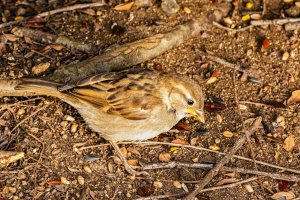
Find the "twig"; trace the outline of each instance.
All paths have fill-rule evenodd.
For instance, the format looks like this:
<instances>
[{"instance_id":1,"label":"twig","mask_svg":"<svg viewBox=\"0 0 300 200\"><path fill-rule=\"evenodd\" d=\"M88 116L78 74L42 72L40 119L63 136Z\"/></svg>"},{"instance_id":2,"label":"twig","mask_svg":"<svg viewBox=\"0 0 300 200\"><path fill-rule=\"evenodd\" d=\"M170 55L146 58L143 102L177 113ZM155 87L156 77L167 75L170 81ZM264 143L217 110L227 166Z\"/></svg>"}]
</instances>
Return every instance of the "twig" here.
<instances>
[{"instance_id":1,"label":"twig","mask_svg":"<svg viewBox=\"0 0 300 200\"><path fill-rule=\"evenodd\" d=\"M235 187L245 183L251 182L257 180L257 177L252 177L245 180L241 181L226 185L213 187L207 188L200 191L201 193L211 191L223 189ZM151 200L165 198L177 196L181 196L187 194L185 193L178 193L180 194L163 195L149 197L143 198L134 199L137 200Z\"/></svg>"},{"instance_id":2,"label":"twig","mask_svg":"<svg viewBox=\"0 0 300 200\"><path fill-rule=\"evenodd\" d=\"M255 26L270 25L281 25L294 22L299 22L300 20L300 18L284 18L286 19L281 19L265 20L253 20L251 21L251 25Z\"/></svg>"},{"instance_id":3,"label":"twig","mask_svg":"<svg viewBox=\"0 0 300 200\"><path fill-rule=\"evenodd\" d=\"M200 55L201 55L203 59L207 59L225 66L226 67L239 71L244 73L251 74L251 71L250 70L242 69L241 68L238 64L235 64L228 62L225 60L221 58L215 56L209 55L206 53L202 51L201 50Z\"/></svg>"},{"instance_id":4,"label":"twig","mask_svg":"<svg viewBox=\"0 0 300 200\"><path fill-rule=\"evenodd\" d=\"M219 171L225 164L229 162L229 161L237 151L238 149L242 147L246 140L246 138L251 136L258 128L261 123L262 119L261 117L258 117L253 123L249 130L247 131L245 135L240 138L225 157L223 157L215 167L211 170L207 174L202 181L198 184L196 186L195 190L190 193L185 199L186 200L193 200L198 193L209 183L211 179L217 175Z\"/></svg>"},{"instance_id":5,"label":"twig","mask_svg":"<svg viewBox=\"0 0 300 200\"><path fill-rule=\"evenodd\" d=\"M291 31L292 30L299 29L300 27L300 22L295 22L293 23L289 23L285 24L284 28L285 28L286 31Z\"/></svg>"},{"instance_id":6,"label":"twig","mask_svg":"<svg viewBox=\"0 0 300 200\"><path fill-rule=\"evenodd\" d=\"M244 104L249 104L259 106L263 106L271 108L281 109L283 110L292 111L294 110L286 108L280 107L275 107L275 106L263 103L254 102L246 101L239 101L239 103Z\"/></svg>"},{"instance_id":7,"label":"twig","mask_svg":"<svg viewBox=\"0 0 300 200\"><path fill-rule=\"evenodd\" d=\"M45 17L59 13L64 12L80 9L82 9L90 7L98 7L106 5L107 4L100 2L96 2L98 3L79 4L77 4L70 6L66 7L57 9L50 11L44 12L37 15L35 16L38 17ZM3 28L8 26L17 24L29 18L24 18L24 19L16 21L10 21L12 22L4 23L0 24L0 28Z\"/></svg>"},{"instance_id":8,"label":"twig","mask_svg":"<svg viewBox=\"0 0 300 200\"><path fill-rule=\"evenodd\" d=\"M215 165L213 164L194 163L185 163L174 161L166 163L156 163L144 165L142 165L143 169L143 170L147 170L160 169L173 168L177 167L180 168L184 167L191 168L204 169L202 170L210 169Z\"/></svg>"},{"instance_id":9,"label":"twig","mask_svg":"<svg viewBox=\"0 0 300 200\"><path fill-rule=\"evenodd\" d=\"M45 105L42 107L38 109L34 112L32 113L28 116L19 122L10 132L11 135L21 124L22 124L27 120L38 113L39 112L44 109L50 105L51 105L51 103L46 105Z\"/></svg>"},{"instance_id":10,"label":"twig","mask_svg":"<svg viewBox=\"0 0 300 200\"><path fill-rule=\"evenodd\" d=\"M292 181L296 181L294 182L300 181L300 177L295 175L288 175L277 173L260 171L258 170L253 170L235 167L230 167L222 166L221 171L239 172L240 173L250 174L262 176L266 176L274 179ZM184 163L176 161L172 161L174 162L166 163L155 163L144 165L143 166L143 170L165 169L169 169L177 167L183 167L195 169L211 169L213 165L214 164L205 164L207 165L200 163Z\"/></svg>"},{"instance_id":11,"label":"twig","mask_svg":"<svg viewBox=\"0 0 300 200\"><path fill-rule=\"evenodd\" d=\"M34 174L34 193L35 195L33 196L36 196L37 192L36 186L37 180L36 181L37 177L36 173L37 167L37 166L40 162L43 154L44 153L45 145L41 140L34 135L33 135L29 133L27 134L32 137L36 140L42 144L42 149L40 153L39 157L34 167L33 176Z\"/></svg>"},{"instance_id":12,"label":"twig","mask_svg":"<svg viewBox=\"0 0 300 200\"><path fill-rule=\"evenodd\" d=\"M300 177L295 175L288 175L277 173L272 173L255 170L246 169L242 168L229 167L223 166L225 167L222 167L221 171L226 171L242 173L246 174L250 174L262 176L266 176L271 178L273 179L282 180L298 182L300 181Z\"/></svg>"},{"instance_id":13,"label":"twig","mask_svg":"<svg viewBox=\"0 0 300 200\"><path fill-rule=\"evenodd\" d=\"M242 28L235 29L227 27L224 26L219 23L214 21L213 24L215 26L221 29L228 31L235 32L239 32L247 30L252 28L253 26L254 25L250 25Z\"/></svg>"},{"instance_id":14,"label":"twig","mask_svg":"<svg viewBox=\"0 0 300 200\"><path fill-rule=\"evenodd\" d=\"M143 141L139 142L118 142L118 144L126 144L145 145L166 145L179 147L186 148L194 149L202 151L205 151L213 153L220 155L227 155L227 153L217 151L209 149L203 147L199 147L190 145L184 145L171 143L165 142L144 141ZM295 169L285 168L287 167L282 167L268 163L262 161L256 160L256 163L262 165L277 169L294 173L299 174L300 174L300 171ZM97 148L101 147L110 146L109 142L105 144L93 145L89 146L85 146L78 148L77 147L77 151L87 150L88 149ZM233 158L235 158L248 161L250 162L254 162L253 161L252 159L237 155L234 155Z\"/></svg>"}]
</instances>

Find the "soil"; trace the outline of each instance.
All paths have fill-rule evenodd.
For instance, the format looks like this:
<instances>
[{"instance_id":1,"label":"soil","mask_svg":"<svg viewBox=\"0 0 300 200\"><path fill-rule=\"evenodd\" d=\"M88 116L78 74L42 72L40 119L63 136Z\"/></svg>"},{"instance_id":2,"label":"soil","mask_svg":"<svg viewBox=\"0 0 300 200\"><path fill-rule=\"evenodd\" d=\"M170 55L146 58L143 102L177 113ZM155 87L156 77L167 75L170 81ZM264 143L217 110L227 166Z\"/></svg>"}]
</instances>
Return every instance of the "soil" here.
<instances>
[{"instance_id":1,"label":"soil","mask_svg":"<svg viewBox=\"0 0 300 200\"><path fill-rule=\"evenodd\" d=\"M288 168L299 169L300 115L298 103L287 107L284 104L291 94L300 87L300 40L298 31L286 31L280 26L255 27L241 32L230 32L216 27L210 31L204 32L187 41L182 45L138 66L156 69L162 66L162 70L187 74L202 82L207 103L221 102L225 109L207 109L205 125L190 119L182 120L190 127L189 131L175 127L170 132L156 137L152 141L170 142L176 139L180 139L204 148L219 147L219 151L227 152L243 134L242 122L262 115L264 126L252 136L251 141L257 160ZM150 178L132 177L124 169L122 165L116 164L112 147L110 145L78 151L79 147L108 143L94 132L90 130L76 110L58 99L47 97L2 97L0 101L0 150L25 152L25 158L9 165L0 171L0 199L136 199L142 197L181 193L194 190L195 184L188 181L200 181L208 171L198 169L180 168L157 170L149 170ZM112 45L131 42L170 30L175 26L190 19L194 19L218 6L218 2L207 1L179 0L180 10L174 14L167 14L160 8L160 1L147 7L133 8L126 11L117 11L112 8L123 1L110 1L106 7L93 8L95 16L79 11L72 11L50 16L45 23L36 28L50 33L65 36L72 40L94 44L100 51L87 53L65 47L61 50L43 51L47 44L21 38L15 41L7 41L1 49L0 70L1 78L41 77L49 74L62 65L78 62L99 54ZM271 199L273 194L283 191L289 191L300 197L300 185L296 182L277 180L266 176L249 183L254 191L248 191L244 184L231 188L200 193L197 199ZM128 159L133 159L143 163L161 163L159 153L170 153L172 161L187 162L216 163L223 157L217 154L188 148L171 148L167 145L141 145L132 143L123 145L128 151ZM2 0L0 6L3 22L13 20L17 15L26 17L73 4L77 1L16 1L10 2ZM210 61L201 61L200 51L204 51L244 67L259 71L255 80L241 81L241 73L236 73L236 87L233 80L234 73L232 69ZM222 180L230 178L236 182L256 175L220 172L207 187L214 187ZM247 26L247 22L241 21L242 13L247 12L246 5L242 3L239 11L228 14L238 26ZM227 166L255 169L254 163L234 158ZM269 12L267 18L276 18L292 5L277 2L276 12ZM34 66L48 62L52 65L42 74L36 75L31 71ZM284 146L285 139L290 135L294 136L296 145L289 153ZM249 145L245 144L236 154L251 158ZM280 171L257 163L257 170L275 173ZM237 92L239 101L247 101L241 110L242 118L236 105L235 88ZM261 1L248 1L254 5L251 11L262 11ZM206 84L214 71L219 71L216 82ZM174 187L173 180L184 184L184 189ZM223 132L227 130L233 132L233 137L224 137ZM116 31L110 28L115 21L121 28ZM153 187L153 181L162 182L162 187ZM284 124L276 122L280 115L285 120ZM10 34L11 28L2 29L2 33ZM285 52L289 52L289 56L285 61L282 57ZM249 102L261 103L266 105L249 104ZM33 26L26 23L22 26ZM38 114L33 113L41 108Z\"/></svg>"}]
</instances>

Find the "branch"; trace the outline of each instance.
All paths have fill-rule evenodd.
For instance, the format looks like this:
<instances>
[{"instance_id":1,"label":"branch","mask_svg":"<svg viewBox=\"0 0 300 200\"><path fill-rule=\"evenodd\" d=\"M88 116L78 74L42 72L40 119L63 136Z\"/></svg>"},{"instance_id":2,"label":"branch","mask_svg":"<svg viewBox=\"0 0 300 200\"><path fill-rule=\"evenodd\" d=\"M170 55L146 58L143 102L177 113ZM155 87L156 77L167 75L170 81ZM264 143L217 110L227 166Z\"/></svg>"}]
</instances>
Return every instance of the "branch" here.
<instances>
[{"instance_id":1,"label":"branch","mask_svg":"<svg viewBox=\"0 0 300 200\"><path fill-rule=\"evenodd\" d=\"M217 175L219 171L225 164L229 162L229 161L237 151L238 149L242 147L246 140L246 138L251 136L258 128L261 123L262 119L261 117L258 117L253 123L250 129L250 130L247 131L246 134L241 137L236 143L227 155L223 158L221 160L204 178L200 183L196 185L196 189L189 194L185 199L188 200L193 200L197 194L203 190L203 189L210 181L213 178Z\"/></svg>"}]
</instances>

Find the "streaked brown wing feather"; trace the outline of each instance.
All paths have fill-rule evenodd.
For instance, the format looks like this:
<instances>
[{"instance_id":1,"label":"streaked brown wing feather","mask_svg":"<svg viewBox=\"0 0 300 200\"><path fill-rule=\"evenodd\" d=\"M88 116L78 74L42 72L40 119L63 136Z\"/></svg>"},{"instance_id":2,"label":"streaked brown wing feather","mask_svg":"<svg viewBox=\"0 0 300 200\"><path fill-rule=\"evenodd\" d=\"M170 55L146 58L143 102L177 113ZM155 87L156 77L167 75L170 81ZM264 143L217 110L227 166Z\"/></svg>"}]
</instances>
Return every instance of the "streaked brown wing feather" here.
<instances>
[{"instance_id":1,"label":"streaked brown wing feather","mask_svg":"<svg viewBox=\"0 0 300 200\"><path fill-rule=\"evenodd\" d=\"M96 106L102 111L112 115L121 116L127 119L136 120L140 120L148 118L155 106L161 104L161 98L155 95L156 86L152 83L158 78L158 73L142 70L144 71L134 71L115 73L110 73L102 76L98 75L79 81L69 92L81 100L91 105Z\"/></svg>"}]
</instances>

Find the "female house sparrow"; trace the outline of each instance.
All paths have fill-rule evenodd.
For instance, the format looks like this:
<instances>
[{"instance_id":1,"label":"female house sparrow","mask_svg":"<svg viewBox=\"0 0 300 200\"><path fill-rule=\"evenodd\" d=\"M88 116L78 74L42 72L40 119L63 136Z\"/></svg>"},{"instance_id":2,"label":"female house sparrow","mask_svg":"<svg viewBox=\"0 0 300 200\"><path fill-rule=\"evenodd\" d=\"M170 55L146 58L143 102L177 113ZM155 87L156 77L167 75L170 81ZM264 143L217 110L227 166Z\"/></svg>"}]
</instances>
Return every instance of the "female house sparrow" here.
<instances>
[{"instance_id":1,"label":"female house sparrow","mask_svg":"<svg viewBox=\"0 0 300 200\"><path fill-rule=\"evenodd\" d=\"M64 85L37 79L30 79L18 80L8 84L7 91L14 89L18 96L24 95L45 95L59 98L76 108L91 129L99 133L99 135L110 142L118 154L126 170L132 174L140 174L140 172L135 171L127 162L116 143L118 141L123 141L146 140L168 131L179 121L183 118L192 116L204 123L203 104L204 99L201 87L193 80L183 75L157 72L139 69L119 72L114 72L98 74L79 81L77 83ZM1 96L13 96L14 92L10 93L0 92ZM2 82L8 80L0 80L0 87Z\"/></svg>"}]
</instances>

